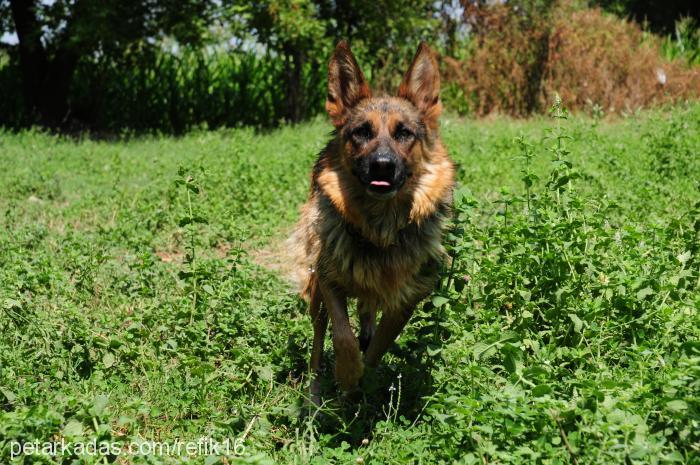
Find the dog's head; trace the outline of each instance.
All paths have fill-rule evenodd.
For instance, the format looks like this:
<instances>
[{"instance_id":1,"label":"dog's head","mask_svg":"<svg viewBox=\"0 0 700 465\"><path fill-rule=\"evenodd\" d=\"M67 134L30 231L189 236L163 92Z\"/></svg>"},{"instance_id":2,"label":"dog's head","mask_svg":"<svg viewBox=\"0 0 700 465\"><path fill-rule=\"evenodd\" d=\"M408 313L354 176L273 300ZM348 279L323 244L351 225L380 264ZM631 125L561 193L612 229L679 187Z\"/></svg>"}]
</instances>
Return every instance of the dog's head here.
<instances>
[{"instance_id":1,"label":"dog's head","mask_svg":"<svg viewBox=\"0 0 700 465\"><path fill-rule=\"evenodd\" d=\"M339 42L329 63L328 86L326 109L337 131L343 147L341 154L343 166L352 173L369 196L379 199L393 198L420 166L425 155L424 147L430 145L437 130L437 121L441 108L439 97L440 78L436 60L427 45L421 43L395 97L373 97L363 74L347 43Z\"/></svg>"}]
</instances>

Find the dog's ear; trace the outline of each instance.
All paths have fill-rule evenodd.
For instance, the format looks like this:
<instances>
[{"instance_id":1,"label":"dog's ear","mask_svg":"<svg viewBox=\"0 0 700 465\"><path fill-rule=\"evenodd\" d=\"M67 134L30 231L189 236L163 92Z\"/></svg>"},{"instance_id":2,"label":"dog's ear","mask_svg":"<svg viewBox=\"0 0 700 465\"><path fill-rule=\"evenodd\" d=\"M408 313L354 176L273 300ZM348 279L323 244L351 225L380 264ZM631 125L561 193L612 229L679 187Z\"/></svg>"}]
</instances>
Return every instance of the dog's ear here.
<instances>
[{"instance_id":1,"label":"dog's ear","mask_svg":"<svg viewBox=\"0 0 700 465\"><path fill-rule=\"evenodd\" d=\"M432 52L425 42L421 42L410 66L403 79L398 92L398 96L406 99L414 104L428 122L436 123L441 110L441 105L439 97L440 87L440 80L438 64L436 59Z\"/></svg>"},{"instance_id":2,"label":"dog's ear","mask_svg":"<svg viewBox=\"0 0 700 465\"><path fill-rule=\"evenodd\" d=\"M372 96L364 76L355 58L346 42L341 40L337 45L329 63L328 82L328 91L326 105L326 110L335 126L339 127L345 124L348 110L364 99Z\"/></svg>"}]
</instances>

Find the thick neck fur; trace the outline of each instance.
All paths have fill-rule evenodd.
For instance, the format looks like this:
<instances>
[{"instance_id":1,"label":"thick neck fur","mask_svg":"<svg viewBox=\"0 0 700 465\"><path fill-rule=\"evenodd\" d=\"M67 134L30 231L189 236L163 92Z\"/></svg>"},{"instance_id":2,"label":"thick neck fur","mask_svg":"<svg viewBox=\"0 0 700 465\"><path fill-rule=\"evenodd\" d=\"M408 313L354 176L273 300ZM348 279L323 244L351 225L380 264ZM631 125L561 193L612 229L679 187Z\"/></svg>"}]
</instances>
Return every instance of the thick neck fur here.
<instances>
[{"instance_id":1,"label":"thick neck fur","mask_svg":"<svg viewBox=\"0 0 700 465\"><path fill-rule=\"evenodd\" d=\"M342 164L342 144L336 136L321 153L314 170L313 181L313 189L327 197L345 221L367 240L380 247L386 247L396 243L400 231L410 224L414 223L420 226L422 222L437 213L439 209L451 203L451 195L454 167L438 138L433 140L429 149L424 142L422 147L424 159L420 171L415 171L395 197L387 200L378 200L368 195L364 187Z\"/></svg>"}]
</instances>

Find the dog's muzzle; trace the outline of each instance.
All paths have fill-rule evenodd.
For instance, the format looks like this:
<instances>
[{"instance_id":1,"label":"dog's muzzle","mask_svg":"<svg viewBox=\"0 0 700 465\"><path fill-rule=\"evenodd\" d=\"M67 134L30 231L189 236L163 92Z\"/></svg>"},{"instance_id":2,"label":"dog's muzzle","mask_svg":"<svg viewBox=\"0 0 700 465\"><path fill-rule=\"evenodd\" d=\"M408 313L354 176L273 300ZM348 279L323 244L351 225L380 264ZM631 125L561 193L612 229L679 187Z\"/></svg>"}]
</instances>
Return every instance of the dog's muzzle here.
<instances>
[{"instance_id":1,"label":"dog's muzzle","mask_svg":"<svg viewBox=\"0 0 700 465\"><path fill-rule=\"evenodd\" d=\"M406 171L403 160L397 155L391 151L387 150L377 150L368 156L361 176L360 177L363 182L367 187L367 192L372 196L376 198L392 198L396 193L404 184L406 177Z\"/></svg>"}]
</instances>

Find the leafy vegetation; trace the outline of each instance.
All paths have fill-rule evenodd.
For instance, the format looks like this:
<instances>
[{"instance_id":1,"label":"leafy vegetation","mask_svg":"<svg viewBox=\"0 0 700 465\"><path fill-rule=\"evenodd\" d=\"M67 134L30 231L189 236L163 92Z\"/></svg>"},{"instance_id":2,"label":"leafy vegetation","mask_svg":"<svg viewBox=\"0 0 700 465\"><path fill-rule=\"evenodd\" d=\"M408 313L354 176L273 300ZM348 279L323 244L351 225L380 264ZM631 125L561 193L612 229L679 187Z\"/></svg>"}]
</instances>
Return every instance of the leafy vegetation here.
<instances>
[{"instance_id":1,"label":"leafy vegetation","mask_svg":"<svg viewBox=\"0 0 700 465\"><path fill-rule=\"evenodd\" d=\"M282 243L308 190L308 173L329 126L321 121L260 135L248 129L193 133L179 139L159 137L112 142L76 141L32 131L0 137L0 186L0 463L72 463L78 456L43 457L13 454L13 443L39 441L194 441L203 436L237 441L242 458L198 457L207 463L596 463L700 463L700 185L700 106L693 105L608 123L571 117L557 105L549 117L524 122L443 120L443 135L460 169L454 220L446 241L451 256L438 289L421 308L377 371L366 376L361 400L339 398L329 371L323 390L325 402L319 413L306 404L311 330L306 308L287 281ZM177 458L159 455L121 457L117 463L173 463ZM118 458L112 455L80 457L81 463L112 463ZM324 357L333 364L329 343Z\"/></svg>"},{"instance_id":2,"label":"leafy vegetation","mask_svg":"<svg viewBox=\"0 0 700 465\"><path fill-rule=\"evenodd\" d=\"M663 43L663 52L666 57L670 59L677 59L681 58L692 64L700 64L700 29L696 20L690 17L686 17L676 22L673 34L667 37Z\"/></svg>"},{"instance_id":3,"label":"leafy vegetation","mask_svg":"<svg viewBox=\"0 0 700 465\"><path fill-rule=\"evenodd\" d=\"M372 1L362 0L332 2L307 0L241 1L168 1L164 0L104 2L97 4L59 0L48 3L35 0L0 0L0 33L16 34L15 44L0 43L0 124L15 128L37 125L75 132L87 129L117 133L122 129L178 133L205 124L211 127L244 125L275 126L282 120L298 122L321 111L325 94L326 59L339 39L351 39L359 55L370 64L373 81L381 87L395 77L398 68L404 68L421 38L437 37L435 14L439 7L429 0L414 0L408 3L395 0ZM386 21L386 11L403 11L390 21Z\"/></svg>"},{"instance_id":4,"label":"leafy vegetation","mask_svg":"<svg viewBox=\"0 0 700 465\"><path fill-rule=\"evenodd\" d=\"M693 66L693 50L697 50L693 23L688 21L679 24L678 40L664 42L658 37L645 31L636 23L618 18L599 9L581 8L568 2L530 2L527 8L509 3L467 3L465 14L472 36L470 52L460 59L445 57L450 103L456 98L461 99L464 105L454 107L459 112L479 115L504 114L523 117L536 113L544 113L555 95L561 95L568 103L570 109L577 112L632 113L638 110L700 96L700 70Z\"/></svg>"},{"instance_id":5,"label":"leafy vegetation","mask_svg":"<svg viewBox=\"0 0 700 465\"><path fill-rule=\"evenodd\" d=\"M658 4L646 0L582 1L560 0L514 0L496 3L472 0L371 0L171 1L167 0L102 2L0 0L0 126L16 129L39 125L71 133L91 131L100 135L120 135L123 131L180 134L202 127L276 127L282 122L301 122L323 111L327 60L337 40L348 39L374 89L394 92L420 40L426 40L440 56L445 84L442 100L448 110L478 116L495 113L516 116L544 113L556 91L564 97L573 111L631 113L640 109L700 96L698 56L697 8L688 0ZM648 24L655 33L626 19L629 15ZM603 13L596 4L620 15Z\"/></svg>"}]
</instances>

